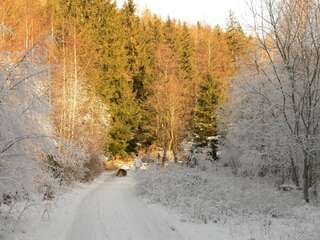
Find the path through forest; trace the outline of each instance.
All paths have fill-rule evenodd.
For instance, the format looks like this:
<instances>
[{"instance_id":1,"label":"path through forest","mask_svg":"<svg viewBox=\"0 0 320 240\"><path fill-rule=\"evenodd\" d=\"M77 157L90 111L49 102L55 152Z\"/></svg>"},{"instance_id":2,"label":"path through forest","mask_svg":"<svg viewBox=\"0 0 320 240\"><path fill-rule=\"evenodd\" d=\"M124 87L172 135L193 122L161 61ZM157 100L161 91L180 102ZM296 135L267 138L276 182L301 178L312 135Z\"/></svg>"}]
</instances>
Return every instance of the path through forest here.
<instances>
[{"instance_id":1,"label":"path through forest","mask_svg":"<svg viewBox=\"0 0 320 240\"><path fill-rule=\"evenodd\" d=\"M208 239L224 240L228 239L226 229L220 229L218 226L206 224L197 224L188 222L179 215L164 207L148 203L137 195L135 191L135 182L134 177L130 176L122 178L118 178L110 174L106 174L97 181L89 186L90 191L85 188L75 195L68 197L67 204L60 204L50 218L50 222L35 230L30 239L34 240L39 240L43 239L50 240L164 240L178 240L199 239L204 240ZM29 239L25 235L23 239Z\"/></svg>"},{"instance_id":2,"label":"path through forest","mask_svg":"<svg viewBox=\"0 0 320 240\"><path fill-rule=\"evenodd\" d=\"M217 234L211 235L206 231L202 231L203 225L199 225L198 229L195 224L191 227L181 221L177 216L173 216L165 209L155 205L146 204L145 202L136 196L133 177L129 177L123 178L117 178L111 177L86 196L81 202L70 229L68 231L66 239L71 240L105 240L158 240L209 239L224 239L223 237L219 238Z\"/></svg>"}]
</instances>

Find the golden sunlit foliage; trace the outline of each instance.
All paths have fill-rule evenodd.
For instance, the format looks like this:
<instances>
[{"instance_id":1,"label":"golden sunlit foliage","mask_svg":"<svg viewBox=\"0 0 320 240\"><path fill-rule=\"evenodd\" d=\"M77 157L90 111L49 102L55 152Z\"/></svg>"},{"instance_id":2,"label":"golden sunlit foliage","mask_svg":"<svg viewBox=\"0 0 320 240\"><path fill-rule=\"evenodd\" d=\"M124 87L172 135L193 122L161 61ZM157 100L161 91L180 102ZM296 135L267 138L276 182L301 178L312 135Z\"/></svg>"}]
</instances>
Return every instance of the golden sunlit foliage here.
<instances>
[{"instance_id":1,"label":"golden sunlit foliage","mask_svg":"<svg viewBox=\"0 0 320 240\"><path fill-rule=\"evenodd\" d=\"M215 89L209 88L222 101L228 94L229 83L237 69L237 62L245 53L249 41L234 17L230 14L230 20L226 31L218 26L213 28L207 25L198 24L193 26L171 19L163 20L146 10L141 16L137 16L134 2L130 0L120 9L111 0L84 1L78 0L1 0L0 5L0 51L25 51L39 44L45 44L47 51L43 54L46 61L52 68L52 85L49 96L53 109L52 118L56 127L56 134L68 141L77 143L93 151L106 152L114 156L125 156L142 148L146 148L152 145L157 145L176 154L182 139L199 127L191 125L195 109L199 109L199 97L207 95L198 91L206 89L207 79L215 79Z\"/></svg>"}]
</instances>

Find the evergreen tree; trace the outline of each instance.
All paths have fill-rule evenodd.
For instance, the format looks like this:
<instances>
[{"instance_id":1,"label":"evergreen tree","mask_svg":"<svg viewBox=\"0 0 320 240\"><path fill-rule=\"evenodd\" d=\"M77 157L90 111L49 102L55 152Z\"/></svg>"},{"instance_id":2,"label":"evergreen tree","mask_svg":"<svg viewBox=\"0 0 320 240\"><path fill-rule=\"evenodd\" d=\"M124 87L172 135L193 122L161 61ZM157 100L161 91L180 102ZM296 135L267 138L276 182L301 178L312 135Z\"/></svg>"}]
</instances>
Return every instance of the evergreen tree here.
<instances>
[{"instance_id":1,"label":"evergreen tree","mask_svg":"<svg viewBox=\"0 0 320 240\"><path fill-rule=\"evenodd\" d=\"M135 14L136 9L133 0L128 0L124 5L122 12L122 21L124 29L125 39L125 46L127 62L127 72L132 82L132 90L135 94L136 99L138 102L145 101L147 96L146 87L148 83L149 77L149 73L148 69L150 65L149 58L147 50L148 47L145 34L144 35L145 29L142 23L140 23L139 18Z\"/></svg>"},{"instance_id":2,"label":"evergreen tree","mask_svg":"<svg viewBox=\"0 0 320 240\"><path fill-rule=\"evenodd\" d=\"M138 37L139 33L139 19L135 14L136 9L133 0L128 0L124 5L122 9L122 25L124 32L125 36L124 41L126 53L127 61L127 69L128 73L132 76L136 75L139 70L139 65L138 61L139 49Z\"/></svg>"},{"instance_id":3,"label":"evergreen tree","mask_svg":"<svg viewBox=\"0 0 320 240\"><path fill-rule=\"evenodd\" d=\"M111 101L111 124L109 134L110 139L108 149L110 153L114 156L126 156L127 154L135 151L135 146L132 142L135 136L135 132L139 121L139 113L138 108L135 103L133 94L129 85L124 82L120 82L124 86L118 86Z\"/></svg>"},{"instance_id":4,"label":"evergreen tree","mask_svg":"<svg viewBox=\"0 0 320 240\"><path fill-rule=\"evenodd\" d=\"M193 124L194 132L196 135L196 141L200 143L206 142L207 138L211 136L215 136L217 133L217 110L219 102L219 88L216 82L213 78L212 75L208 74L205 79L204 83L201 85L197 99L193 120Z\"/></svg>"},{"instance_id":5,"label":"evergreen tree","mask_svg":"<svg viewBox=\"0 0 320 240\"><path fill-rule=\"evenodd\" d=\"M229 17L227 25L226 36L229 48L232 54L233 61L236 62L239 57L244 54L245 49L247 49L248 45L248 39L245 34L240 24L237 20L234 13L231 10L229 13Z\"/></svg>"},{"instance_id":6,"label":"evergreen tree","mask_svg":"<svg viewBox=\"0 0 320 240\"><path fill-rule=\"evenodd\" d=\"M138 114L137 124L134 130L134 137L129 143L129 149L136 152L138 145L145 147L150 144L150 136L148 128L150 119L150 114L146 105L146 100L150 94L151 74L151 68L153 52L150 36L146 34L147 29L144 24L140 22L138 17L135 13L135 6L133 0L129 0L125 3L121 12L122 14L122 20L125 36L125 46L127 62L127 73L130 79L131 89L135 98L135 102L138 108L139 113Z\"/></svg>"},{"instance_id":7,"label":"evergreen tree","mask_svg":"<svg viewBox=\"0 0 320 240\"><path fill-rule=\"evenodd\" d=\"M177 51L177 38L176 23L175 21L168 18L165 23L162 30L163 32L164 43L168 45L172 51L172 53L174 56Z\"/></svg>"},{"instance_id":8,"label":"evergreen tree","mask_svg":"<svg viewBox=\"0 0 320 240\"><path fill-rule=\"evenodd\" d=\"M98 55L96 62L96 68L97 90L104 98L109 105L109 113L111 122L107 142L107 150L114 156L123 156L132 151L131 144L139 120L138 107L135 100L135 97L132 91L130 76L128 76L127 71L128 62L127 47L125 40L125 30L123 26L122 17L115 4L110 1L100 0L91 2L91 9L89 15L91 26L92 38L96 43L96 48Z\"/></svg>"},{"instance_id":9,"label":"evergreen tree","mask_svg":"<svg viewBox=\"0 0 320 240\"><path fill-rule=\"evenodd\" d=\"M191 80L193 76L192 57L193 51L191 35L188 28L186 24L184 22L182 29L182 31L180 35L179 44L179 50L180 48L179 55L179 60L180 66L182 73L182 78L184 79Z\"/></svg>"}]
</instances>

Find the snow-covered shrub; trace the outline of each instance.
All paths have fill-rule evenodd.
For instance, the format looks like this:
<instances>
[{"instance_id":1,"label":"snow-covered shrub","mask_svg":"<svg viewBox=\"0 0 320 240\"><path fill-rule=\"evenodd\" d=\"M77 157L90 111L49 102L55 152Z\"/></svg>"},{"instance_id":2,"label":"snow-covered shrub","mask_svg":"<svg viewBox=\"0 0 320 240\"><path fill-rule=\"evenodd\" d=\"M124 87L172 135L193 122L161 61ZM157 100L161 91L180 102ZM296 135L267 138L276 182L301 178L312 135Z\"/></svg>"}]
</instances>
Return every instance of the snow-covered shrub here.
<instances>
[{"instance_id":1,"label":"snow-covered shrub","mask_svg":"<svg viewBox=\"0 0 320 240\"><path fill-rule=\"evenodd\" d=\"M66 183L67 184L76 181L89 181L101 173L103 168L103 160L100 155L91 154L77 146L76 144L69 144L60 142L60 150L54 155L51 154L43 156L44 161L48 167L48 170L51 176L56 179L62 184Z\"/></svg>"},{"instance_id":2,"label":"snow-covered shrub","mask_svg":"<svg viewBox=\"0 0 320 240\"><path fill-rule=\"evenodd\" d=\"M251 176L256 174L262 169L261 162L261 155L258 151L254 150L248 150L250 151L246 151L239 157L238 161L242 164L240 164L240 168L242 173L242 175Z\"/></svg>"},{"instance_id":3,"label":"snow-covered shrub","mask_svg":"<svg viewBox=\"0 0 320 240\"><path fill-rule=\"evenodd\" d=\"M200 146L192 141L189 141L185 140L182 144L182 149L180 159L183 159L183 164L189 167L197 167L203 170L204 170L208 169L212 167L215 160L212 156L212 149L210 145Z\"/></svg>"},{"instance_id":4,"label":"snow-covered shrub","mask_svg":"<svg viewBox=\"0 0 320 240\"><path fill-rule=\"evenodd\" d=\"M49 174L54 178L59 181L60 184L64 183L68 184L72 182L77 181L83 180L87 171L86 165L89 160L89 155L85 151L74 144L70 144L66 143L61 140L59 143L59 151L42 156L43 161L47 167Z\"/></svg>"},{"instance_id":5,"label":"snow-covered shrub","mask_svg":"<svg viewBox=\"0 0 320 240\"><path fill-rule=\"evenodd\" d=\"M89 160L87 161L85 165L86 171L84 178L85 181L90 181L92 180L104 171L104 163L105 159L104 155L96 154L90 154Z\"/></svg>"}]
</instances>

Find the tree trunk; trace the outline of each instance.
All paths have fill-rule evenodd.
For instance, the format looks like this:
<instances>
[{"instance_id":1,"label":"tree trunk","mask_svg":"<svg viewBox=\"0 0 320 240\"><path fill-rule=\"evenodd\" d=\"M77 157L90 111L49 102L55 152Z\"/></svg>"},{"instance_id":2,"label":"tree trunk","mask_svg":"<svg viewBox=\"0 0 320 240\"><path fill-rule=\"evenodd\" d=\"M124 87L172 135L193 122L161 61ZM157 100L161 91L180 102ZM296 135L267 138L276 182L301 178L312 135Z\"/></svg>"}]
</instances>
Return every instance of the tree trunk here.
<instances>
[{"instance_id":1,"label":"tree trunk","mask_svg":"<svg viewBox=\"0 0 320 240\"><path fill-rule=\"evenodd\" d=\"M297 172L298 170L295 164L293 157L290 155L291 164L292 172L292 179L295 185L298 187L300 186L299 175L298 177L298 172Z\"/></svg>"},{"instance_id":2,"label":"tree trunk","mask_svg":"<svg viewBox=\"0 0 320 240\"><path fill-rule=\"evenodd\" d=\"M165 164L167 160L167 151L168 147L166 145L163 150L162 165L162 167L165 167Z\"/></svg>"},{"instance_id":3,"label":"tree trunk","mask_svg":"<svg viewBox=\"0 0 320 240\"><path fill-rule=\"evenodd\" d=\"M74 135L76 116L77 105L78 91L78 70L77 51L77 45L76 27L74 24L74 30L73 37L74 37L73 41L74 41L73 45L74 57L74 79L73 94L73 98L71 122L71 135L70 137L71 141L74 137Z\"/></svg>"},{"instance_id":4,"label":"tree trunk","mask_svg":"<svg viewBox=\"0 0 320 240\"><path fill-rule=\"evenodd\" d=\"M307 156L306 155L304 161L303 178L303 188L304 200L308 203L310 202L309 195L309 186L310 188L309 175L310 171L309 166L309 157Z\"/></svg>"},{"instance_id":5,"label":"tree trunk","mask_svg":"<svg viewBox=\"0 0 320 240\"><path fill-rule=\"evenodd\" d=\"M67 107L66 87L67 77L67 67L66 52L65 39L64 28L63 31L62 40L63 58L63 70L62 95L62 110L60 127L60 131L61 135L65 138L67 138L66 130L68 126L67 125L67 115L66 111Z\"/></svg>"},{"instance_id":6,"label":"tree trunk","mask_svg":"<svg viewBox=\"0 0 320 240\"><path fill-rule=\"evenodd\" d=\"M174 162L177 163L178 161L176 147L175 149L174 145L172 149L174 157Z\"/></svg>"}]
</instances>

